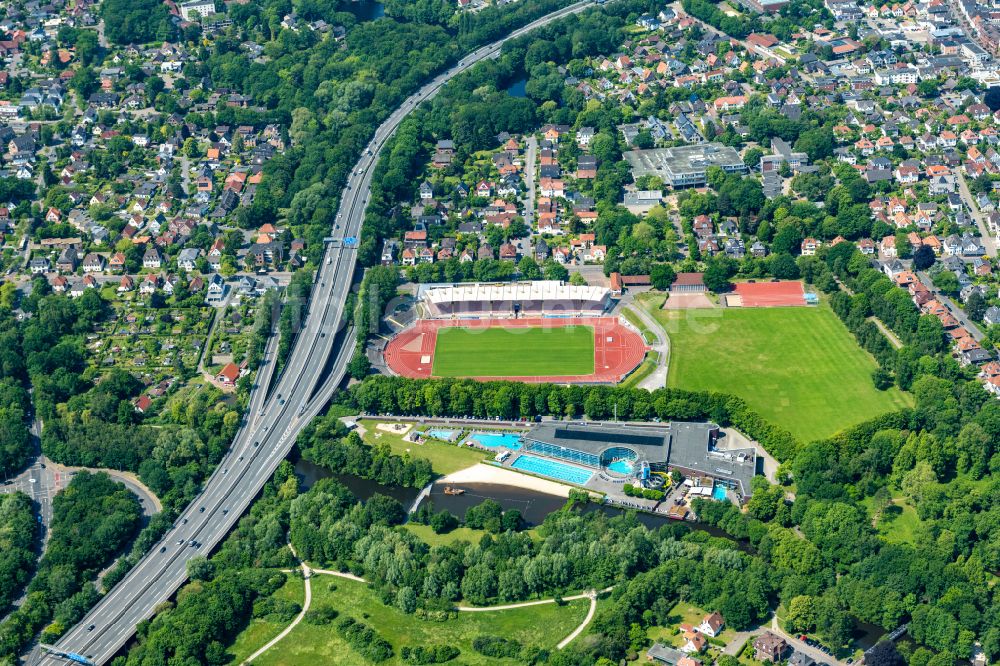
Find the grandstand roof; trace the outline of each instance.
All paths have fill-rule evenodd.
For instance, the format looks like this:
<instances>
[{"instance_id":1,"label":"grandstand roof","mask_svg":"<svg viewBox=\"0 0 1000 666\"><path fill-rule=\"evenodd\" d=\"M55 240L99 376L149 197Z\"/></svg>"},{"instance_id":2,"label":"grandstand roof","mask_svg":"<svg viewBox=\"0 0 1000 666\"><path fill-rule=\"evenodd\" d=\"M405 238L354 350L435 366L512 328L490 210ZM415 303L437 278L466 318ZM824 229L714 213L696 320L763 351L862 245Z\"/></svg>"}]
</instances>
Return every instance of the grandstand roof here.
<instances>
[{"instance_id":1,"label":"grandstand roof","mask_svg":"<svg viewBox=\"0 0 1000 666\"><path fill-rule=\"evenodd\" d=\"M496 284L473 283L431 288L424 292L424 297L432 303L476 302L498 301L544 301L567 300L599 301L607 297L609 291L606 287L570 285L559 281L534 281L527 282Z\"/></svg>"}]
</instances>

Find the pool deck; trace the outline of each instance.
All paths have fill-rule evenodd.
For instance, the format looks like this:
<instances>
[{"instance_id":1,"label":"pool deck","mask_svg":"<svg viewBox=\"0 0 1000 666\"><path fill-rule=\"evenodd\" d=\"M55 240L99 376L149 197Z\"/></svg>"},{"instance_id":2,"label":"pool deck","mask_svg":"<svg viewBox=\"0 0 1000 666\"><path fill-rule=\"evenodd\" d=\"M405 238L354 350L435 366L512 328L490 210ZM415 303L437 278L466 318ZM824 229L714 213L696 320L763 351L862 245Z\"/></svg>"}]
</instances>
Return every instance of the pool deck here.
<instances>
[{"instance_id":1,"label":"pool deck","mask_svg":"<svg viewBox=\"0 0 1000 666\"><path fill-rule=\"evenodd\" d=\"M441 478L438 482L458 485L464 483L484 483L513 486L562 497L569 497L569 491L575 487L551 480L547 480L511 469L483 463L479 463L471 467L460 470Z\"/></svg>"}]
</instances>

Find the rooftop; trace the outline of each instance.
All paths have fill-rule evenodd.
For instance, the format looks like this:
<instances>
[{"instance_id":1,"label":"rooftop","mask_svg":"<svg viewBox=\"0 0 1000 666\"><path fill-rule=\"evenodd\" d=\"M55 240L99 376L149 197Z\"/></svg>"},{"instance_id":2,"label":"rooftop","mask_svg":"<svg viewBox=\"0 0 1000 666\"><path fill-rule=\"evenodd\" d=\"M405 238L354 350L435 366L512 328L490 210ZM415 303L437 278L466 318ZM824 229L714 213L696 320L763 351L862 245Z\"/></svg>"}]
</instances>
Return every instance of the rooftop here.
<instances>
[{"instance_id":1,"label":"rooftop","mask_svg":"<svg viewBox=\"0 0 1000 666\"><path fill-rule=\"evenodd\" d=\"M552 280L497 284L487 284L477 283L434 287L423 292L423 296L432 303L478 302L489 301L499 302L516 301L569 300L600 301L607 297L609 291L606 287L569 285L560 281Z\"/></svg>"},{"instance_id":2,"label":"rooftop","mask_svg":"<svg viewBox=\"0 0 1000 666\"><path fill-rule=\"evenodd\" d=\"M738 153L734 148L717 143L705 143L685 145L668 148L630 151L623 153L623 157L630 163L635 178L645 175L658 176L672 182L675 178L687 175L702 174L708 167L718 166L724 169L733 169L745 171L745 166Z\"/></svg>"}]
</instances>

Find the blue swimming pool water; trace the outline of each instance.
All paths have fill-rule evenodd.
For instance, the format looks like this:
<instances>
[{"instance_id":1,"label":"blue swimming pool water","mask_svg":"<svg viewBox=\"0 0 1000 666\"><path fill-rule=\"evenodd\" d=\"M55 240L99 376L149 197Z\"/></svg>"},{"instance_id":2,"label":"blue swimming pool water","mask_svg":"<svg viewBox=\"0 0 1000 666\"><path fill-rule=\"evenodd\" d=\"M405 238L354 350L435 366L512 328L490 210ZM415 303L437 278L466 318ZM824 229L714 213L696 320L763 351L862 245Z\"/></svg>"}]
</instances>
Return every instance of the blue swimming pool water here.
<instances>
[{"instance_id":1,"label":"blue swimming pool water","mask_svg":"<svg viewBox=\"0 0 1000 666\"><path fill-rule=\"evenodd\" d=\"M716 484L713 488L712 497L717 500L723 501L727 501L726 489L724 486Z\"/></svg>"},{"instance_id":2,"label":"blue swimming pool water","mask_svg":"<svg viewBox=\"0 0 1000 666\"><path fill-rule=\"evenodd\" d=\"M520 450L522 447L520 435L511 433L472 433L468 439L485 448L492 449L503 447L513 451Z\"/></svg>"},{"instance_id":3,"label":"blue swimming pool water","mask_svg":"<svg viewBox=\"0 0 1000 666\"><path fill-rule=\"evenodd\" d=\"M622 460L611 462L607 467L610 471L625 475L633 473L633 465L628 461Z\"/></svg>"},{"instance_id":4,"label":"blue swimming pool water","mask_svg":"<svg viewBox=\"0 0 1000 666\"><path fill-rule=\"evenodd\" d=\"M585 485L594 474L582 468L551 460L525 454L518 457L512 465L513 468L519 469L579 485Z\"/></svg>"},{"instance_id":5,"label":"blue swimming pool water","mask_svg":"<svg viewBox=\"0 0 1000 666\"><path fill-rule=\"evenodd\" d=\"M438 429L430 429L426 431L427 436L433 437L433 438L445 440L450 440L454 438L455 432L454 430Z\"/></svg>"}]
</instances>

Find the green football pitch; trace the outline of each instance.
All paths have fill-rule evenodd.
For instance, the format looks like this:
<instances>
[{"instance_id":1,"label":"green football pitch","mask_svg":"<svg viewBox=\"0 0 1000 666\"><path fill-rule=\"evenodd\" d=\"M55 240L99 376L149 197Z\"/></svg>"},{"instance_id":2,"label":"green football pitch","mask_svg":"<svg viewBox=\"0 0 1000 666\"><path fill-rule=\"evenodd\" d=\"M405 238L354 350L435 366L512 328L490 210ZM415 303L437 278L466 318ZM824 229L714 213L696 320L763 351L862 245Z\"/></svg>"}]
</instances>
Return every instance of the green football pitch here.
<instances>
[{"instance_id":1,"label":"green football pitch","mask_svg":"<svg viewBox=\"0 0 1000 666\"><path fill-rule=\"evenodd\" d=\"M802 441L828 437L847 427L911 404L909 396L894 388L881 392L873 386L871 375L876 366L872 357L858 346L854 338L828 306L824 304L814 307L740 308L678 311L656 310L650 312L664 324L671 342L668 386L682 389L722 391L740 396L768 420L789 430Z\"/></svg>"},{"instance_id":2,"label":"green football pitch","mask_svg":"<svg viewBox=\"0 0 1000 666\"><path fill-rule=\"evenodd\" d=\"M481 328L443 327L438 330L433 363L432 375L440 377L533 377L589 375L595 371L595 343L593 326L564 326L557 327L504 328L500 327Z\"/></svg>"}]
</instances>

